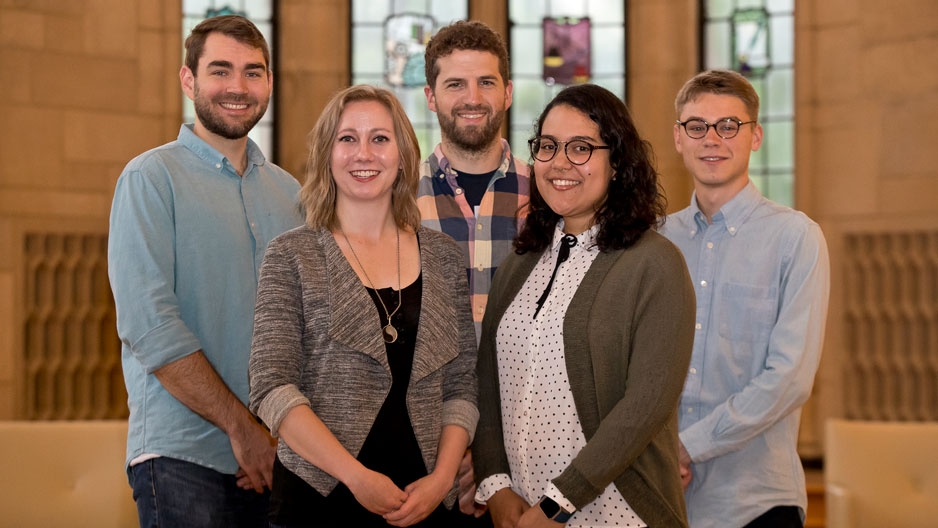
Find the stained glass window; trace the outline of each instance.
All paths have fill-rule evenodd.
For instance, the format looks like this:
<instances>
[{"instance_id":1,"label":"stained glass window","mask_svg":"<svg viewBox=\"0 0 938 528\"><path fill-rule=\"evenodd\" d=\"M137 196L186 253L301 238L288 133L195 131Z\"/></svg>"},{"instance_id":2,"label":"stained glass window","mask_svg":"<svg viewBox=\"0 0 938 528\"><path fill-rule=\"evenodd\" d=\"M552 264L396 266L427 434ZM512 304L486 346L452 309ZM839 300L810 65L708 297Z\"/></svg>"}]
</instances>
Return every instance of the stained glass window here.
<instances>
[{"instance_id":1,"label":"stained glass window","mask_svg":"<svg viewBox=\"0 0 938 528\"><path fill-rule=\"evenodd\" d=\"M703 26L702 65L705 69L718 68L733 69L747 75L760 97L760 120L764 129L764 140L759 152L753 154L750 164L750 177L763 194L776 202L793 206L794 161L794 0L702 0Z\"/></svg>"},{"instance_id":2,"label":"stained glass window","mask_svg":"<svg viewBox=\"0 0 938 528\"><path fill-rule=\"evenodd\" d=\"M604 86L624 100L626 96L625 73L625 0L509 0L511 76L514 85L513 102L510 111L510 128L509 139L516 154L523 158L524 146L532 135L534 122L548 102L565 86L558 79L574 82L588 82ZM563 54L558 47L549 44L559 39L549 33L560 30L562 40L569 37L571 47L576 49L572 56L588 52L588 59L574 59L575 66L569 74L556 77L549 74L556 69ZM570 63L569 57L564 57L564 62Z\"/></svg>"},{"instance_id":3,"label":"stained glass window","mask_svg":"<svg viewBox=\"0 0 938 528\"><path fill-rule=\"evenodd\" d=\"M235 14L247 17L257 26L267 41L273 62L275 35L273 8L273 0L182 0L183 13L182 34L183 41L197 24L203 20L215 16ZM257 125L250 131L249 136L261 149L269 159L276 161L274 139L274 102L276 98L272 96L268 110ZM195 120L194 104L187 97L183 97L183 121L189 124ZM273 89L276 90L276 82Z\"/></svg>"},{"instance_id":4,"label":"stained glass window","mask_svg":"<svg viewBox=\"0 0 938 528\"><path fill-rule=\"evenodd\" d=\"M435 114L428 109L424 89L426 82L424 71L424 50L426 42L441 27L468 17L468 2L455 0L353 0L351 4L351 84L368 84L388 88L397 96L411 121L419 142L422 156L426 157L440 140L439 126Z\"/></svg>"}]
</instances>

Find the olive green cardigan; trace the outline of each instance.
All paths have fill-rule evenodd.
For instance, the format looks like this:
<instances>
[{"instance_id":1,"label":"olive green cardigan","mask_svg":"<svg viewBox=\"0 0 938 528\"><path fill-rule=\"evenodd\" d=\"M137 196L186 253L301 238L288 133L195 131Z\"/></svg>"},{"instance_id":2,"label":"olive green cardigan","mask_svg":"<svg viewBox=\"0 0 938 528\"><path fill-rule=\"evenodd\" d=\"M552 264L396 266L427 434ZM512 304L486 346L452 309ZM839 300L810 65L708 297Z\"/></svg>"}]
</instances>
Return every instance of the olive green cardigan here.
<instances>
[{"instance_id":1,"label":"olive green cardigan","mask_svg":"<svg viewBox=\"0 0 938 528\"><path fill-rule=\"evenodd\" d=\"M569 305L563 321L565 361L575 404L588 443L553 482L578 509L590 504L611 481L642 520L651 527L688 526L678 465L677 407L692 352L696 306L694 290L680 250L655 231L647 231L630 249L602 252L596 257ZM501 318L542 255L529 253L522 255L512 254L502 262L493 281L483 322L478 361L480 419L472 449L477 483L496 473L510 473L503 440L496 354L496 334Z\"/></svg>"}]
</instances>

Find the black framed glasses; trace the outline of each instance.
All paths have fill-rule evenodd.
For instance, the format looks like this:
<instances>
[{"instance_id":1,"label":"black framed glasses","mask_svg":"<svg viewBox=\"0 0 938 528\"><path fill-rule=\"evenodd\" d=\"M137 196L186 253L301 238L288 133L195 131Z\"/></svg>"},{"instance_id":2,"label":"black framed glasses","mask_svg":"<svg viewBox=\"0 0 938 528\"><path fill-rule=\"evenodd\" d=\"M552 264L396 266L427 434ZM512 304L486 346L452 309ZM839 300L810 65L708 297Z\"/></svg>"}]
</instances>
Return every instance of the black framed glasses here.
<instances>
[{"instance_id":1,"label":"black framed glasses","mask_svg":"<svg viewBox=\"0 0 938 528\"><path fill-rule=\"evenodd\" d=\"M726 117L719 120L711 124L704 120L695 118L684 121L677 120L676 123L683 127L687 136L693 139L701 139L705 137L711 127L716 131L717 135L724 139L732 139L738 134L739 130L742 125L756 123L754 120L744 122L734 118Z\"/></svg>"},{"instance_id":2,"label":"black framed glasses","mask_svg":"<svg viewBox=\"0 0 938 528\"><path fill-rule=\"evenodd\" d=\"M549 137L536 137L528 141L532 155L537 161L544 162L549 162L554 158L561 144L569 163L576 165L582 165L588 162L594 150L599 149L611 149L611 146L598 145L594 145L584 140L559 141Z\"/></svg>"}]
</instances>

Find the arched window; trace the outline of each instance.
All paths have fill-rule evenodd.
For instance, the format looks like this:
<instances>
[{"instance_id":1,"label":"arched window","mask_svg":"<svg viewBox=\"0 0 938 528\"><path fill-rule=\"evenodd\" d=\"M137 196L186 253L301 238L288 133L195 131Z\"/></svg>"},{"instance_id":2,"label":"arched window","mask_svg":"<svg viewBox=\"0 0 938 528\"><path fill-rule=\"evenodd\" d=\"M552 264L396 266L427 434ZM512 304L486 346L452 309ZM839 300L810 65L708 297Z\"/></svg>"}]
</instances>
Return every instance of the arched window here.
<instances>
[{"instance_id":1,"label":"arched window","mask_svg":"<svg viewBox=\"0 0 938 528\"><path fill-rule=\"evenodd\" d=\"M752 155L750 166L750 178L765 196L779 203L793 206L794 158L794 0L702 0L703 27L701 63L704 69L720 68L737 70L747 76L760 96L760 121L764 129L764 139L761 149Z\"/></svg>"},{"instance_id":2,"label":"arched window","mask_svg":"<svg viewBox=\"0 0 938 528\"><path fill-rule=\"evenodd\" d=\"M183 12L182 35L183 42L194 27L203 20L214 16L236 14L250 19L259 29L267 41L273 62L275 52L274 2L270 0L183 0L182 5ZM265 114L260 121L249 133L249 137L259 146L266 157L276 162L276 158L274 126L275 114L274 102L276 98L272 95L270 104ZM187 97L183 97L183 122L190 123L195 121L194 104ZM278 84L274 83L274 91Z\"/></svg>"}]
</instances>

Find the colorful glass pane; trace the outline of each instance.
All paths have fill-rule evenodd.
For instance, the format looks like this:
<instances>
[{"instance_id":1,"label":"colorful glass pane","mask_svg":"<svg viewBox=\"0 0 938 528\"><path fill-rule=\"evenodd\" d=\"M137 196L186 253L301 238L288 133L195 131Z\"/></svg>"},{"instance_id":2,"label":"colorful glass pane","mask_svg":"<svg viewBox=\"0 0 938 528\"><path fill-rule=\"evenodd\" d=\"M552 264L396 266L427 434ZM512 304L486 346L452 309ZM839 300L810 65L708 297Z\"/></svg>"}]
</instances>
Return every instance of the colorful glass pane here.
<instances>
[{"instance_id":1,"label":"colorful glass pane","mask_svg":"<svg viewBox=\"0 0 938 528\"><path fill-rule=\"evenodd\" d=\"M760 150L752 154L750 161L750 176L762 193L774 201L793 206L794 168L794 0L700 0L704 20L702 50L702 68L732 68L748 76L761 100L759 120L763 127L764 137Z\"/></svg>"}]
</instances>

